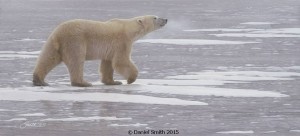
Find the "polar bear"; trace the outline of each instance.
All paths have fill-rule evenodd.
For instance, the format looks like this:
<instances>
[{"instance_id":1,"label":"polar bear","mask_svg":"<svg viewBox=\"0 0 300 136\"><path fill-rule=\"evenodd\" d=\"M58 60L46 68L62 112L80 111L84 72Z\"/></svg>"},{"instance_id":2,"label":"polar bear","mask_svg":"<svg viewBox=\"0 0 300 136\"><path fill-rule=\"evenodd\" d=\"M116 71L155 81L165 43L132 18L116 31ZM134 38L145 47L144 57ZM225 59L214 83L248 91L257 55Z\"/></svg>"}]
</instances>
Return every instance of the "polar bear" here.
<instances>
[{"instance_id":1,"label":"polar bear","mask_svg":"<svg viewBox=\"0 0 300 136\"><path fill-rule=\"evenodd\" d=\"M47 74L56 66L62 62L64 62L68 69L72 86L85 87L92 86L92 84L87 82L83 79L84 60L101 60L101 62L99 70L102 76L102 82L106 85L119 85L123 83L113 80L113 74L114 70L123 76L127 80L127 84L133 83L136 79L138 75L138 70L131 60L131 52L133 43L140 38L153 31L162 28L167 23L167 19L162 18L152 15L146 15L132 18L130 19L114 19L104 22L79 19L67 21L61 24L51 33L40 54L33 73L33 85L38 86L46 86L48 85L44 80Z\"/></svg>"}]
</instances>

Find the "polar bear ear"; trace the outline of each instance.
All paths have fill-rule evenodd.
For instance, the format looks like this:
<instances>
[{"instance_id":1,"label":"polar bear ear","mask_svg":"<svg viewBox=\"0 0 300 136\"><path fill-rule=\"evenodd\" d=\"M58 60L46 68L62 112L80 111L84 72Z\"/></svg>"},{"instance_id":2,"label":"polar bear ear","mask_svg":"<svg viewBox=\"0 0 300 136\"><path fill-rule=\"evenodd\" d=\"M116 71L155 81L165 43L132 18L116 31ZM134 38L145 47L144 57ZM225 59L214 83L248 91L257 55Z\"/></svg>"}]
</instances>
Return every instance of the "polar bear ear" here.
<instances>
[{"instance_id":1,"label":"polar bear ear","mask_svg":"<svg viewBox=\"0 0 300 136\"><path fill-rule=\"evenodd\" d=\"M138 24L143 25L144 23L144 19L137 19Z\"/></svg>"}]
</instances>

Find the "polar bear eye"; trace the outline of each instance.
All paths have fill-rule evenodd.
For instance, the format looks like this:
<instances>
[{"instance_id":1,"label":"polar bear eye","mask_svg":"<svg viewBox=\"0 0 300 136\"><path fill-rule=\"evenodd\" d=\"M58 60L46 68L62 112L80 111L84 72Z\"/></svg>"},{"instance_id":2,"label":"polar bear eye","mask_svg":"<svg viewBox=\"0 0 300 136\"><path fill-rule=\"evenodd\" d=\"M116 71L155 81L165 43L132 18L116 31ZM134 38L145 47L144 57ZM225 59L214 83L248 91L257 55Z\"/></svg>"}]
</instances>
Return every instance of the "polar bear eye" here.
<instances>
[{"instance_id":1,"label":"polar bear eye","mask_svg":"<svg viewBox=\"0 0 300 136\"><path fill-rule=\"evenodd\" d=\"M158 17L154 17L154 20L158 19L156 18Z\"/></svg>"}]
</instances>

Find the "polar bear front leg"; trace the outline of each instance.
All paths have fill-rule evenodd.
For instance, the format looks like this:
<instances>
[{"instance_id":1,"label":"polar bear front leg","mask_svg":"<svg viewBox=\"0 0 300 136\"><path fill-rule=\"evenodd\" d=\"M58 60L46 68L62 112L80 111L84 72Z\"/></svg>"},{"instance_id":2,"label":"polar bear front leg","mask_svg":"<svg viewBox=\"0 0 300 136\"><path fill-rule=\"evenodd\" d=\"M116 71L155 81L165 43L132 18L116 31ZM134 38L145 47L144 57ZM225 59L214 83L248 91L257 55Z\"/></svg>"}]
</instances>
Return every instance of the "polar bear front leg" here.
<instances>
[{"instance_id":1,"label":"polar bear front leg","mask_svg":"<svg viewBox=\"0 0 300 136\"><path fill-rule=\"evenodd\" d=\"M100 72L102 76L102 81L101 79L102 83L104 83L106 85L120 85L123 83L119 81L114 81L113 78L113 73L114 71L112 65L112 61L106 60L101 60L101 64L99 70L100 68Z\"/></svg>"},{"instance_id":2,"label":"polar bear front leg","mask_svg":"<svg viewBox=\"0 0 300 136\"><path fill-rule=\"evenodd\" d=\"M113 69L114 69L126 79L127 79L127 84L129 84L133 83L136 79L138 75L138 71L136 67L132 62L128 56L128 58L124 57L116 57L115 59L114 57L113 64Z\"/></svg>"}]
</instances>

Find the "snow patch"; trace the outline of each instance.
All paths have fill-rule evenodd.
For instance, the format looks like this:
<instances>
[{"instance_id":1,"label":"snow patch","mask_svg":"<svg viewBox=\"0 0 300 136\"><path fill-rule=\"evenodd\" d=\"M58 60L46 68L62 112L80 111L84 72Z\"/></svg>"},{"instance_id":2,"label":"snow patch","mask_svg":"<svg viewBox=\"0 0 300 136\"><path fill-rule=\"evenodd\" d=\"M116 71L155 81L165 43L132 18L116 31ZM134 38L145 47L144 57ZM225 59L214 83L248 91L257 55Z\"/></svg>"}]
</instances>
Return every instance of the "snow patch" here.
<instances>
[{"instance_id":1,"label":"snow patch","mask_svg":"<svg viewBox=\"0 0 300 136\"><path fill-rule=\"evenodd\" d=\"M246 25L270 25L277 24L279 23L271 22L243 22L245 23L241 23L239 24Z\"/></svg>"},{"instance_id":2,"label":"snow patch","mask_svg":"<svg viewBox=\"0 0 300 136\"><path fill-rule=\"evenodd\" d=\"M31 58L37 58L37 57L40 52L41 51L31 51L33 52L27 51L18 51L20 52L12 51L0 51L0 59L1 59L5 58L3 59L13 58L11 59L20 58L24 59Z\"/></svg>"},{"instance_id":3,"label":"snow patch","mask_svg":"<svg viewBox=\"0 0 300 136\"><path fill-rule=\"evenodd\" d=\"M218 132L216 133L223 134L252 134L255 132L251 130L249 131L226 131Z\"/></svg>"},{"instance_id":4,"label":"snow patch","mask_svg":"<svg viewBox=\"0 0 300 136\"><path fill-rule=\"evenodd\" d=\"M148 124L134 123L136 124L111 124L108 126L115 127L139 127L148 126Z\"/></svg>"},{"instance_id":5,"label":"snow patch","mask_svg":"<svg viewBox=\"0 0 300 136\"><path fill-rule=\"evenodd\" d=\"M19 116L28 116L26 117L31 116L47 116L43 113L30 113L26 114L19 114Z\"/></svg>"},{"instance_id":6,"label":"snow patch","mask_svg":"<svg viewBox=\"0 0 300 136\"><path fill-rule=\"evenodd\" d=\"M290 132L295 132L300 133L300 130L290 130Z\"/></svg>"},{"instance_id":7,"label":"snow patch","mask_svg":"<svg viewBox=\"0 0 300 136\"><path fill-rule=\"evenodd\" d=\"M245 37L258 38L256 37L261 38L269 38L273 37L280 38L280 37L285 38L289 38L300 37L300 35L284 34L280 34L264 33L260 34L252 33L226 33L222 34L209 34L212 35L219 37Z\"/></svg>"},{"instance_id":8,"label":"snow patch","mask_svg":"<svg viewBox=\"0 0 300 136\"><path fill-rule=\"evenodd\" d=\"M256 81L263 81L282 80L294 80L291 77L295 76L300 77L300 73L292 72L273 72L253 71L229 71L221 72L209 71L207 71L202 72L192 72L185 75L169 76L165 78L172 79L176 79L195 80L206 80L225 81L232 81L230 82L237 81L243 82Z\"/></svg>"},{"instance_id":9,"label":"snow patch","mask_svg":"<svg viewBox=\"0 0 300 136\"><path fill-rule=\"evenodd\" d=\"M185 80L175 79L138 79L136 83L138 84L155 85L161 85L178 86L205 86L214 85L212 86L219 85L223 85L229 83L242 83L244 82L230 81L225 81L210 79L203 79L193 80L189 80L183 79Z\"/></svg>"},{"instance_id":10,"label":"snow patch","mask_svg":"<svg viewBox=\"0 0 300 136\"><path fill-rule=\"evenodd\" d=\"M7 122L18 121L24 121L28 119L24 118L11 118L13 119L5 120L0 120L3 121Z\"/></svg>"},{"instance_id":11,"label":"snow patch","mask_svg":"<svg viewBox=\"0 0 300 136\"><path fill-rule=\"evenodd\" d=\"M42 41L42 39L36 39L26 38L22 38L24 39L14 40L15 41L27 42L36 41Z\"/></svg>"},{"instance_id":12,"label":"snow patch","mask_svg":"<svg viewBox=\"0 0 300 136\"><path fill-rule=\"evenodd\" d=\"M182 31L191 32L219 32L217 31L222 32L248 32L253 31L264 30L262 29L238 29L222 28L214 28L210 29L196 29L184 30Z\"/></svg>"},{"instance_id":13,"label":"snow patch","mask_svg":"<svg viewBox=\"0 0 300 136\"><path fill-rule=\"evenodd\" d=\"M180 45L218 45L235 44L244 44L259 43L257 42L250 42L238 41L234 41L216 40L212 40L194 39L145 39L143 40L139 40L135 43L154 43L163 44Z\"/></svg>"},{"instance_id":14,"label":"snow patch","mask_svg":"<svg viewBox=\"0 0 300 136\"><path fill-rule=\"evenodd\" d=\"M0 109L0 112L12 111L16 111L14 110L4 109Z\"/></svg>"},{"instance_id":15,"label":"snow patch","mask_svg":"<svg viewBox=\"0 0 300 136\"><path fill-rule=\"evenodd\" d=\"M103 117L97 116L94 116L90 117L78 117L62 118L50 118L39 120L42 121L66 121L64 122L73 121L96 121L100 120L113 121L119 121L128 120L132 120L132 118L125 118L109 117Z\"/></svg>"},{"instance_id":16,"label":"snow patch","mask_svg":"<svg viewBox=\"0 0 300 136\"><path fill-rule=\"evenodd\" d=\"M262 132L266 134L271 133L276 133L278 131L265 131L267 132Z\"/></svg>"},{"instance_id":17,"label":"snow patch","mask_svg":"<svg viewBox=\"0 0 300 136\"><path fill-rule=\"evenodd\" d=\"M260 30L252 32L250 33L263 33L278 34L300 34L300 28L279 28L277 29L270 29Z\"/></svg>"},{"instance_id":18,"label":"snow patch","mask_svg":"<svg viewBox=\"0 0 300 136\"><path fill-rule=\"evenodd\" d=\"M133 103L146 104L150 104L173 105L207 105L207 103L205 103L197 101L191 101L183 100L175 98L164 98L148 96L140 95L119 94L117 93L90 93L80 92L72 93L50 92L42 92L45 91L49 90L56 91L64 91L64 88L58 89L60 88L53 88L47 87L45 90L33 87L29 87L27 88L20 89L6 88L0 88L0 100L17 101L43 101L41 100L48 101L95 101L114 102ZM70 89L77 90L81 90L75 87L70 87ZM31 90L36 90L34 91Z\"/></svg>"}]
</instances>

